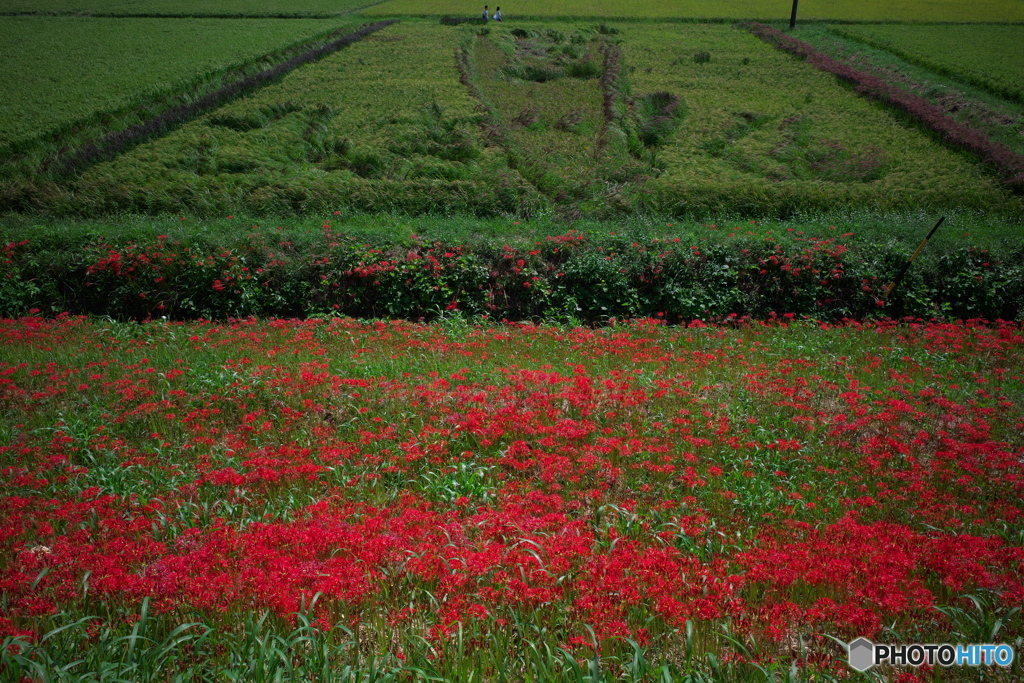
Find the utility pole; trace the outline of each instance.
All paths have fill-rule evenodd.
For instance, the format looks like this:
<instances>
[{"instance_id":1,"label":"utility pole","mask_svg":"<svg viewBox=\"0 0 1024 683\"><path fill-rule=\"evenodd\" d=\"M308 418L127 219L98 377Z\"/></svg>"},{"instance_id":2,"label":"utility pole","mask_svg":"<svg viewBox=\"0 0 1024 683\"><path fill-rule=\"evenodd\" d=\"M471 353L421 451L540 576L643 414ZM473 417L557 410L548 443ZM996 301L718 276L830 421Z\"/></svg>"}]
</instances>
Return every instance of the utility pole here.
<instances>
[{"instance_id":1,"label":"utility pole","mask_svg":"<svg viewBox=\"0 0 1024 683\"><path fill-rule=\"evenodd\" d=\"M789 28L792 30L795 28L797 13L798 0L793 0L792 10L791 15Z\"/></svg>"}]
</instances>

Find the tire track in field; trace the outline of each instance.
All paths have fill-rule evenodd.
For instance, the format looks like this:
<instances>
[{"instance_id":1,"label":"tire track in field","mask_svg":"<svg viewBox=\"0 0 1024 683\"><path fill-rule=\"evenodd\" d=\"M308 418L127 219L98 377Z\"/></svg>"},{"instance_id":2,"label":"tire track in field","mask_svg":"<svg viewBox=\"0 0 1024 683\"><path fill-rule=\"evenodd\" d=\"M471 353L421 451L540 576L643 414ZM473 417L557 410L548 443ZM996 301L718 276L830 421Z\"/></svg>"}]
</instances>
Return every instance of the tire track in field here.
<instances>
[{"instance_id":1,"label":"tire track in field","mask_svg":"<svg viewBox=\"0 0 1024 683\"><path fill-rule=\"evenodd\" d=\"M597 48L602 62L594 113L597 119L597 130L578 144L587 146L585 156L592 168L589 177L584 182L566 175L564 167L546 168L529 144L515 138L511 125L527 126L533 120L524 120L524 116L539 118L537 111L530 105L508 124L480 81L476 62L476 39L459 47L455 54L461 81L472 97L478 101L478 110L485 115L482 126L486 143L502 149L510 168L518 172L528 184L548 200L555 216L570 220L582 217L581 204L601 197L620 205L628 202L625 192L642 184L653 172L647 158L640 154L634 154L635 128L630 121L630 104L622 91L621 52L617 45L598 36ZM574 111L561 117L554 127L565 132L583 117ZM627 166L631 170L629 179L619 177ZM551 175L560 176L560 182L553 186L549 179ZM591 185L596 182L607 186L595 192Z\"/></svg>"},{"instance_id":2,"label":"tire track in field","mask_svg":"<svg viewBox=\"0 0 1024 683\"><path fill-rule=\"evenodd\" d=\"M395 18L366 25L331 42L306 52L266 70L225 86L195 101L174 107L144 122L123 130L106 135L97 142L86 145L61 157L47 169L40 169L53 175L64 176L80 172L94 164L111 158L152 136L164 133L176 126L183 124L244 94L266 86L299 67L322 58L365 37L399 21Z\"/></svg>"},{"instance_id":3,"label":"tire track in field","mask_svg":"<svg viewBox=\"0 0 1024 683\"><path fill-rule=\"evenodd\" d=\"M509 168L519 174L523 181L535 190L539 196L546 197L543 191L522 171L521 152L512 140L508 130L501 122L496 109L490 102L477 82L469 46L462 46L456 52L456 63L460 81L467 89L469 93L478 103L478 108L483 114L482 126L485 144L495 146L502 150Z\"/></svg>"}]
</instances>

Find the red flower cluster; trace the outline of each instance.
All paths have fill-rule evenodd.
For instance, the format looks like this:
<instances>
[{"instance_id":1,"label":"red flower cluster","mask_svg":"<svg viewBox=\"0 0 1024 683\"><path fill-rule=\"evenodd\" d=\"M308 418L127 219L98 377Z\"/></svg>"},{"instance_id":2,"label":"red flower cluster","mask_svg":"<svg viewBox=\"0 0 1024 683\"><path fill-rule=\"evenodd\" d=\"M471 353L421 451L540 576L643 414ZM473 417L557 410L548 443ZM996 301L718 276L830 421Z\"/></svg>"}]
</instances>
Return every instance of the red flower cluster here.
<instances>
[{"instance_id":1,"label":"red flower cluster","mask_svg":"<svg viewBox=\"0 0 1024 683\"><path fill-rule=\"evenodd\" d=\"M154 614L174 622L198 613L211 622L265 609L287 620L315 599L317 624L419 630L435 641L470 622L488 633L525 620L563 634L566 647L584 644L587 625L600 643L624 637L659 648L691 625L729 623L734 632L772 645L761 654L770 660L805 638L821 666L842 666L820 634L876 636L894 621L940 636L951 624L936 609L981 590L1006 609L1024 604L1024 549L1010 531L1024 520L1024 417L1011 392L1024 380L1024 333L1018 325L883 323L819 328L793 321L714 327L669 328L652 320L599 330L514 326L457 330L401 322L287 321L150 325L138 336L69 316L51 321L30 318L0 323L0 402L7 441L0 445L0 593L0 635L33 634L39 618L54 612L132 606L148 597ZM804 349L811 334L820 348Z\"/></svg>"}]
</instances>

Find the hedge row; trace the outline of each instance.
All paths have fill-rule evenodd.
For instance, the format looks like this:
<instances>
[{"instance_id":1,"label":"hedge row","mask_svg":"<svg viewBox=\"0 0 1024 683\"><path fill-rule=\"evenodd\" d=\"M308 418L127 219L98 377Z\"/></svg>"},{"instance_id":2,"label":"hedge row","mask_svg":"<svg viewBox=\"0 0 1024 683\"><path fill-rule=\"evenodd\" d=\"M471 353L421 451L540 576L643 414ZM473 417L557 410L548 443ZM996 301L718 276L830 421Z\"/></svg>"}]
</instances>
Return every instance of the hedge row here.
<instances>
[{"instance_id":1,"label":"hedge row","mask_svg":"<svg viewBox=\"0 0 1024 683\"><path fill-rule=\"evenodd\" d=\"M1003 175L1008 186L1017 193L1024 193L1024 157L1004 145L992 141L983 132L960 123L945 113L942 109L923 98L869 74L862 72L818 51L809 44L794 38L771 26L755 22L744 24L749 30L760 38L786 52L804 59L817 68L832 74L853 85L856 92L888 104L909 115L926 128L937 134L945 143L977 155L987 164Z\"/></svg>"},{"instance_id":2,"label":"hedge row","mask_svg":"<svg viewBox=\"0 0 1024 683\"><path fill-rule=\"evenodd\" d=\"M213 244L198 237L176 242L163 237L147 242L114 243L95 236L72 244L55 238L4 244L0 262L0 316L15 316L32 312L90 314L137 320L167 316L172 319L341 314L357 317L429 319L453 312L510 320L555 319L596 324L613 317L659 317L670 322L725 319L733 315L765 318L789 312L822 320L904 315L1017 320L1024 316L1024 245L1006 246L1000 255L970 248L932 250L918 260L892 298L883 305L877 298L907 256L899 244L842 244L840 240L742 237L694 242L650 238L638 241L616 237L593 238L573 231L519 247L490 241L466 245L411 241L373 246L335 232L328 222L319 236L302 245L284 241L274 232L253 230L232 244Z\"/></svg>"}]
</instances>

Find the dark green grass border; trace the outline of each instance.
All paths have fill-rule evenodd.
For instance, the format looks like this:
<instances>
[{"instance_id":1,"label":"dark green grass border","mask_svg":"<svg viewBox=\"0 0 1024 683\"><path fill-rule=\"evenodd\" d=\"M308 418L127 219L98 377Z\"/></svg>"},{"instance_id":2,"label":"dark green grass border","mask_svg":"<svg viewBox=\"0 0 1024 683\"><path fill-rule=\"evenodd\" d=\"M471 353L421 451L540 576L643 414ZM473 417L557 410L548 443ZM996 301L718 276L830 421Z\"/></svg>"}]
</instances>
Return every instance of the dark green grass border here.
<instances>
[{"instance_id":1,"label":"dark green grass border","mask_svg":"<svg viewBox=\"0 0 1024 683\"><path fill-rule=\"evenodd\" d=\"M940 216L945 215L945 223L930 242L928 249L969 247L995 249L1008 245L1024 247L1024 215L957 211L940 212L924 208L901 212L847 209L821 213L805 213L784 220L770 214L759 218L732 213L680 217L648 215L609 219L583 219L567 222L548 214L529 219L514 216L486 217L348 211L319 213L301 217L236 214L231 217L204 217L181 213L155 216L129 213L86 219L46 216L17 212L0 215L0 243L34 240L80 241L97 236L119 241L154 239L160 235L183 240L201 237L219 243L231 243L255 226L280 233L297 244L317 239L326 221L356 239L377 245L408 240L413 234L425 240L471 245L482 240L502 240L517 247L573 230L595 237L614 235L639 238L724 239L731 233L785 239L790 235L828 239L840 234L854 233L846 242L889 242L913 250Z\"/></svg>"}]
</instances>

